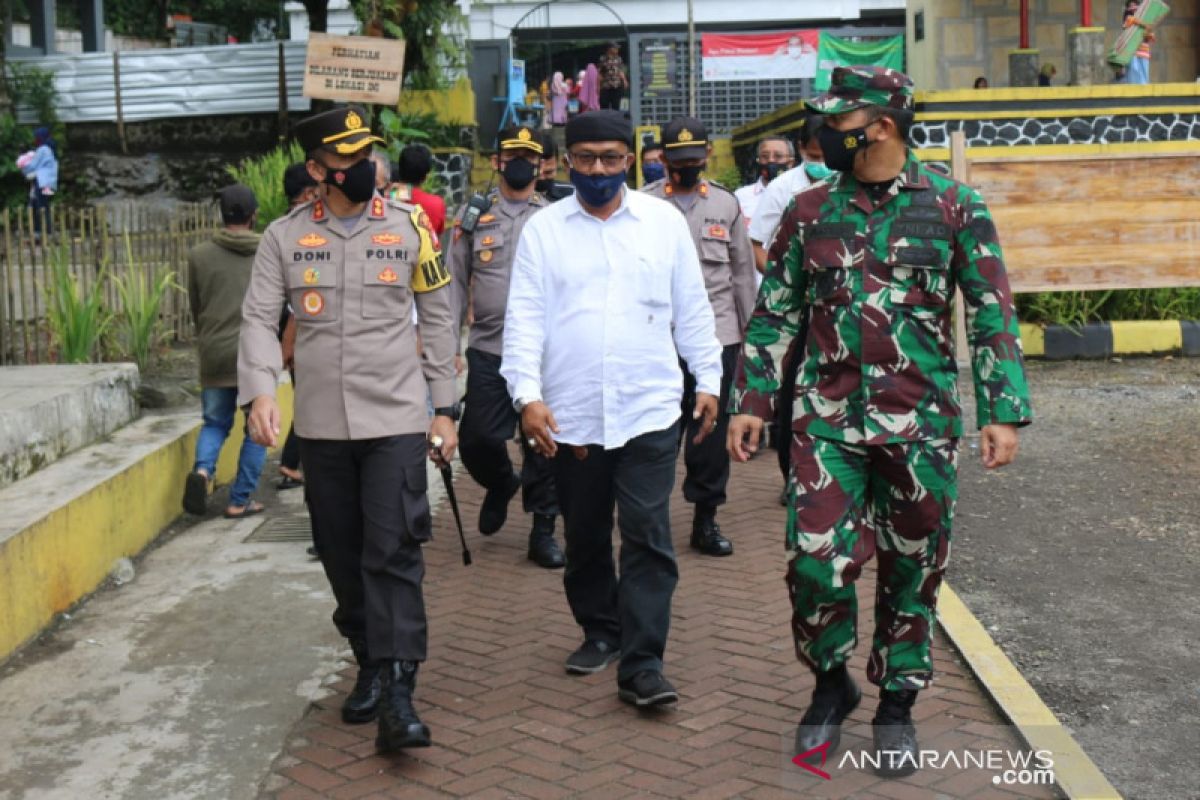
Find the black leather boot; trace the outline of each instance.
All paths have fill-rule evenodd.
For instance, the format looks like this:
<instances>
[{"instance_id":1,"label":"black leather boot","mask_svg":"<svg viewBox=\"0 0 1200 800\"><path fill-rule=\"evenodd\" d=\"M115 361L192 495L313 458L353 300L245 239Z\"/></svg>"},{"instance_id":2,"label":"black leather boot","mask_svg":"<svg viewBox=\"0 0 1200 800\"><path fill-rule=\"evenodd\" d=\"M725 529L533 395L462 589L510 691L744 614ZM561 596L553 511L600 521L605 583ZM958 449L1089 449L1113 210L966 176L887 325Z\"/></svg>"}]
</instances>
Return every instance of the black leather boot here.
<instances>
[{"instance_id":1,"label":"black leather boot","mask_svg":"<svg viewBox=\"0 0 1200 800\"><path fill-rule=\"evenodd\" d=\"M403 748L426 747L431 745L430 729L420 721L412 704L418 663L413 661L389 661L383 663L382 680L382 694L379 706L377 748L381 753Z\"/></svg>"},{"instance_id":2,"label":"black leather boot","mask_svg":"<svg viewBox=\"0 0 1200 800\"><path fill-rule=\"evenodd\" d=\"M817 683L810 706L800 721L797 731L795 745L797 754L804 753L829 741L828 755L832 755L840 745L841 725L844 720L858 705L861 699L861 692L843 664L831 670L817 673Z\"/></svg>"},{"instance_id":3,"label":"black leather boot","mask_svg":"<svg viewBox=\"0 0 1200 800\"><path fill-rule=\"evenodd\" d=\"M695 507L690 545L694 549L706 555L715 556L727 556L733 553L733 544L721 534L721 530L715 519L716 509L697 505Z\"/></svg>"},{"instance_id":4,"label":"black leather boot","mask_svg":"<svg viewBox=\"0 0 1200 800\"><path fill-rule=\"evenodd\" d=\"M342 705L341 713L343 721L349 724L362 724L375 720L381 691L380 665L369 658L366 641L351 639L350 644L358 666L358 671L355 684Z\"/></svg>"},{"instance_id":5,"label":"black leather boot","mask_svg":"<svg viewBox=\"0 0 1200 800\"><path fill-rule=\"evenodd\" d=\"M901 778L912 774L918 770L919 747L911 714L918 692L914 690L884 691L880 692L880 702L875 716L872 721L874 746L879 756L879 767L874 769L876 775L886 778Z\"/></svg>"},{"instance_id":6,"label":"black leather boot","mask_svg":"<svg viewBox=\"0 0 1200 800\"><path fill-rule=\"evenodd\" d=\"M507 485L498 488L488 489L480 508L478 527L481 534L490 536L499 531L503 526L507 518L508 503L521 487L520 477L515 473L511 473Z\"/></svg>"},{"instance_id":7,"label":"black leather boot","mask_svg":"<svg viewBox=\"0 0 1200 800\"><path fill-rule=\"evenodd\" d=\"M566 563L562 552L554 537L555 521L555 515L539 514L534 514L533 525L530 535L528 547L528 558L540 566L547 569L556 569L563 568Z\"/></svg>"}]
</instances>

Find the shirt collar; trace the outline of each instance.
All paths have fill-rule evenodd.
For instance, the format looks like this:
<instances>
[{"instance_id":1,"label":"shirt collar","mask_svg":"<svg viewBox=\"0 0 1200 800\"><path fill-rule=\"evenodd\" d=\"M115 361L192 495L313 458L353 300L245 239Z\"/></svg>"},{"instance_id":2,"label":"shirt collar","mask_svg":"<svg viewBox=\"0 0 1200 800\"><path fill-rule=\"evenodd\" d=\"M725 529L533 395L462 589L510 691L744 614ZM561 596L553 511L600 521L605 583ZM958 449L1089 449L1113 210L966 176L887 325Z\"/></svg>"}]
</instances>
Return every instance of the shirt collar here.
<instances>
[{"instance_id":1,"label":"shirt collar","mask_svg":"<svg viewBox=\"0 0 1200 800\"><path fill-rule=\"evenodd\" d=\"M632 194L627 186L623 186L621 204L609 219L611 220L626 212L636 219L643 219L642 214L630 201ZM584 209L578 199L578 191L560 202L570 202L571 204L568 208L567 216L580 215L594 219L597 219Z\"/></svg>"}]
</instances>

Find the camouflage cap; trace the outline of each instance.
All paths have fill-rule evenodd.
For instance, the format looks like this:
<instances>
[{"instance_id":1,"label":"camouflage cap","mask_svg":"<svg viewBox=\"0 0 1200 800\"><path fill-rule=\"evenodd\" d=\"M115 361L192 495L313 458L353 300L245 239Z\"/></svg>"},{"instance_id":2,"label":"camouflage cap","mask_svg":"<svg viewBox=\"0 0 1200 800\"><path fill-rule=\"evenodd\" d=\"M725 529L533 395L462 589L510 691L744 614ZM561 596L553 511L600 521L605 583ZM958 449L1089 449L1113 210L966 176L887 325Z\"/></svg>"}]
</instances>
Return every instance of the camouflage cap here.
<instances>
[{"instance_id":1,"label":"camouflage cap","mask_svg":"<svg viewBox=\"0 0 1200 800\"><path fill-rule=\"evenodd\" d=\"M842 114L862 107L873 106L905 110L913 109L913 82L907 75L895 70L874 66L838 66L832 71L830 88L827 92L805 102L808 108L822 114Z\"/></svg>"}]
</instances>

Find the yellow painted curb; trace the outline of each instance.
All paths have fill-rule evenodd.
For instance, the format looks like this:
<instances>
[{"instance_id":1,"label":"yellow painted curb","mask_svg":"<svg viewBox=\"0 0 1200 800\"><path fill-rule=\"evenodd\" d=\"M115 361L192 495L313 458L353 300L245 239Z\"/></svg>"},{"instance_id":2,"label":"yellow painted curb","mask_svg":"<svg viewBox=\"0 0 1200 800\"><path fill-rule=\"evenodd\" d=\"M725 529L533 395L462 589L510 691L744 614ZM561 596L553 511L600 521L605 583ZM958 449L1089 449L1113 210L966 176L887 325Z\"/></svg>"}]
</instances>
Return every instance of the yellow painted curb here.
<instances>
[{"instance_id":1,"label":"yellow painted curb","mask_svg":"<svg viewBox=\"0 0 1200 800\"><path fill-rule=\"evenodd\" d=\"M0 654L1 662L53 621L56 614L66 611L104 582L117 558L136 556L182 513L181 502L185 478L192 468L200 419L197 413L194 426L180 428L180 434L115 475L56 508L32 524L0 543ZM218 463L217 482L228 483L233 479L243 431L240 413ZM282 383L277 391L284 420L281 432L286 435L292 416L292 386ZM272 476L264 474L259 486L269 485Z\"/></svg>"},{"instance_id":2,"label":"yellow painted curb","mask_svg":"<svg viewBox=\"0 0 1200 800\"><path fill-rule=\"evenodd\" d=\"M1114 354L1143 354L1181 351L1183 346L1182 329L1178 321L1119 321L1110 323L1112 331L1113 350Z\"/></svg>"},{"instance_id":3,"label":"yellow painted curb","mask_svg":"<svg viewBox=\"0 0 1200 800\"><path fill-rule=\"evenodd\" d=\"M937 611L939 623L983 687L1022 736L1030 748L1052 752L1056 782L1067 797L1082 800L1120 800L1121 796L1058 720L949 585L943 584L940 590Z\"/></svg>"},{"instance_id":4,"label":"yellow painted curb","mask_svg":"<svg viewBox=\"0 0 1200 800\"><path fill-rule=\"evenodd\" d=\"M244 415L239 411L236 416L234 426L220 453L214 483L224 485L232 483L236 473L238 456L244 437ZM278 446L269 453L281 451L292 423L294 396L293 387L289 382L277 385L276 396L281 414L281 431ZM272 476L264 474L260 481L260 489L269 483Z\"/></svg>"},{"instance_id":5,"label":"yellow painted curb","mask_svg":"<svg viewBox=\"0 0 1200 800\"><path fill-rule=\"evenodd\" d=\"M1029 323L1020 323L1020 335L1024 357L1039 357L1045 354L1045 329L1040 325Z\"/></svg>"}]
</instances>

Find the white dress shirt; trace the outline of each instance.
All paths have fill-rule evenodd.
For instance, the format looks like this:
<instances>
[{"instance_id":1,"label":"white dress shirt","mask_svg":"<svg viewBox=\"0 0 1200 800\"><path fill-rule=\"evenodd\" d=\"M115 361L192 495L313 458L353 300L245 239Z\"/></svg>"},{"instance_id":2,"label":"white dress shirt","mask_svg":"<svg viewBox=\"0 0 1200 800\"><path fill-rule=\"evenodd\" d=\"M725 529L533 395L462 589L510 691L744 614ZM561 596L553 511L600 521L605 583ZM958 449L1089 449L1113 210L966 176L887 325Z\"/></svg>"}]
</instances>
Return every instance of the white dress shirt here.
<instances>
[{"instance_id":1,"label":"white dress shirt","mask_svg":"<svg viewBox=\"0 0 1200 800\"><path fill-rule=\"evenodd\" d=\"M605 221L584 212L576 196L567 197L532 217L522 231L515 256L504 329L501 371L513 399L545 401L561 429L554 439L568 445L600 444L609 449L621 447L637 436L669 427L680 417L683 377L678 361L681 355L696 379L698 391L718 396L722 374L721 349L699 262L684 216L666 201L624 189L620 208Z\"/></svg>"},{"instance_id":2,"label":"white dress shirt","mask_svg":"<svg viewBox=\"0 0 1200 800\"><path fill-rule=\"evenodd\" d=\"M760 177L752 183L738 188L734 193L747 224L751 223L755 215L762 196L766 190L767 186Z\"/></svg>"},{"instance_id":3,"label":"white dress shirt","mask_svg":"<svg viewBox=\"0 0 1200 800\"><path fill-rule=\"evenodd\" d=\"M769 250L783 214L793 197L812 184L805 170L803 162L797 166L777 176L767 187L759 201L755 216L750 220L749 237Z\"/></svg>"}]
</instances>

